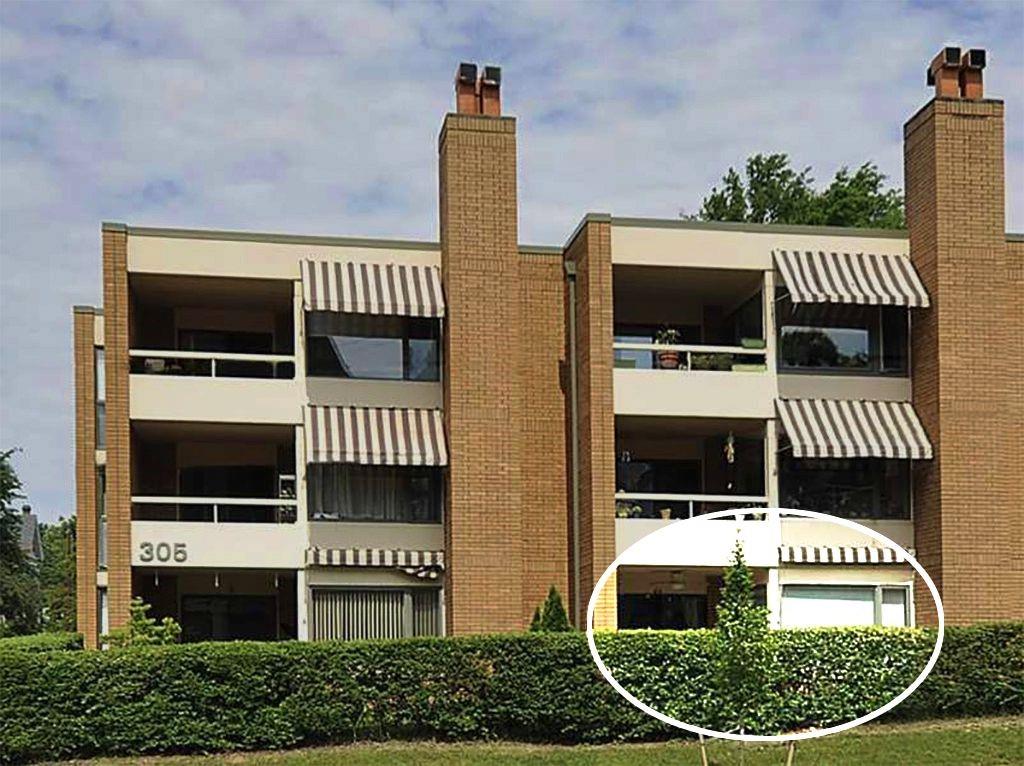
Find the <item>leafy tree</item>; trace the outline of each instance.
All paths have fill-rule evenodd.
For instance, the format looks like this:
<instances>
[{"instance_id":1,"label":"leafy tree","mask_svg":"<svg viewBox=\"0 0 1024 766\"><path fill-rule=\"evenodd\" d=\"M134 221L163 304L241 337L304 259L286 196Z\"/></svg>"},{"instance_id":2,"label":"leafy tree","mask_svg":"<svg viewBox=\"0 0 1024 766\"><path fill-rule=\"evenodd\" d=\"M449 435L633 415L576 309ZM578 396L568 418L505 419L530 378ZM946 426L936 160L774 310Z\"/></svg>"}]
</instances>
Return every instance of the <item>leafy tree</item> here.
<instances>
[{"instance_id":1,"label":"leafy tree","mask_svg":"<svg viewBox=\"0 0 1024 766\"><path fill-rule=\"evenodd\" d=\"M40 626L41 600L37 576L33 563L27 558L21 548L21 523L20 512L14 507L14 501L25 498L21 493L22 486L10 459L15 450L0 451L0 636L36 633Z\"/></svg>"},{"instance_id":2,"label":"leafy tree","mask_svg":"<svg viewBox=\"0 0 1024 766\"><path fill-rule=\"evenodd\" d=\"M123 627L113 629L100 640L113 648L125 648L139 646L162 645L178 643L182 631L178 623L170 617L166 617L159 623L147 614L151 607L140 598L136 597L131 600L129 622Z\"/></svg>"},{"instance_id":3,"label":"leafy tree","mask_svg":"<svg viewBox=\"0 0 1024 766\"><path fill-rule=\"evenodd\" d=\"M902 191L884 188L887 178L873 163L867 162L851 173L847 167L840 168L830 184L823 191L816 191L809 166L798 172L791 167L789 156L782 153L756 154L747 159L743 176L732 167L704 199L696 218L703 220L763 223L773 223L885 228L903 228L905 224Z\"/></svg>"},{"instance_id":4,"label":"leafy tree","mask_svg":"<svg viewBox=\"0 0 1024 766\"><path fill-rule=\"evenodd\" d=\"M755 604L753 598L753 576L744 559L741 543L737 542L732 563L724 572L724 586L717 608L717 634L719 643L715 671L719 703L720 728L725 731L749 732L753 726L760 732L774 730L774 722L781 713L781 698L773 687L779 676L775 638L768 624L768 610Z\"/></svg>"},{"instance_id":5,"label":"leafy tree","mask_svg":"<svg viewBox=\"0 0 1024 766\"><path fill-rule=\"evenodd\" d=\"M66 519L61 518L56 524L41 524L43 559L39 569L39 576L43 605L43 629L52 632L76 632L76 523L74 517Z\"/></svg>"},{"instance_id":6,"label":"leafy tree","mask_svg":"<svg viewBox=\"0 0 1024 766\"><path fill-rule=\"evenodd\" d=\"M557 589L552 584L547 597L542 605L536 609L530 627L530 631L537 632L564 632L572 630L562 599Z\"/></svg>"}]
</instances>

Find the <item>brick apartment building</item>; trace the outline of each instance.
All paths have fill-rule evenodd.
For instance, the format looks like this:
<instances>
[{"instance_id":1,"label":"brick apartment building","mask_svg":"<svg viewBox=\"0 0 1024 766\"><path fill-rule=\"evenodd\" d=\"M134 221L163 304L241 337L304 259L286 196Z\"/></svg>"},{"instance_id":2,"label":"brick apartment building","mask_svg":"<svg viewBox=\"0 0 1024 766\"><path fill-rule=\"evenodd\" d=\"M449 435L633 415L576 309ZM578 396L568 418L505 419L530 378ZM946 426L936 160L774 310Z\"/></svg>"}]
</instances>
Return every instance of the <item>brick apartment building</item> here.
<instances>
[{"instance_id":1,"label":"brick apartment building","mask_svg":"<svg viewBox=\"0 0 1024 766\"><path fill-rule=\"evenodd\" d=\"M552 584L564 594L578 623L601 572L634 540L678 518L739 506L800 507L857 519L913 550L939 587L949 623L1024 617L1021 496L1024 387L1005 354L1024 334L1024 236L1004 232L1004 105L982 94L983 52L946 48L928 68L936 95L904 125L908 231L711 223L585 215L561 247L519 245L516 120L501 113L499 69L461 64L456 77L456 112L444 117L439 140L440 243L102 225L103 308L74 308L79 625L92 647L107 628L124 623L135 594L182 623L186 640L237 638L337 638L521 630ZM738 524L776 624L811 624L825 614L832 622L930 623L936 618L931 599L894 552L820 522L763 515ZM732 540L697 540L677 564L623 568L596 610L600 627L707 625Z\"/></svg>"}]
</instances>

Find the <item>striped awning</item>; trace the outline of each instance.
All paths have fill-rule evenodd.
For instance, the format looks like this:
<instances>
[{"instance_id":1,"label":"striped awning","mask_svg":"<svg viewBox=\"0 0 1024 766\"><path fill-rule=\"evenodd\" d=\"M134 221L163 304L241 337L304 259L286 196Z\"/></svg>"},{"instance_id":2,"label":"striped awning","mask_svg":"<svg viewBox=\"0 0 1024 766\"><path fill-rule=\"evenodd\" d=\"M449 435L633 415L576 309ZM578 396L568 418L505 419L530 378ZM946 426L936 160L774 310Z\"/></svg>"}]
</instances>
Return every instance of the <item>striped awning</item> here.
<instances>
[{"instance_id":1,"label":"striped awning","mask_svg":"<svg viewBox=\"0 0 1024 766\"><path fill-rule=\"evenodd\" d=\"M907 560L902 551L886 547L868 546L780 546L779 551L780 564L896 564L903 563ZM911 549L910 554L915 555Z\"/></svg>"},{"instance_id":2,"label":"striped awning","mask_svg":"<svg viewBox=\"0 0 1024 766\"><path fill-rule=\"evenodd\" d=\"M310 566L333 567L366 567L398 569L410 575L426 579L436 579L444 569L444 551L433 551L368 548L327 548L311 547L306 550L306 564Z\"/></svg>"},{"instance_id":3,"label":"striped awning","mask_svg":"<svg viewBox=\"0 0 1024 766\"><path fill-rule=\"evenodd\" d=\"M932 446L911 404L907 402L890 402L855 400L799 399L779 399L777 403L778 412L793 449L793 455L798 458L858 457L928 459L932 458Z\"/></svg>"},{"instance_id":4,"label":"striped awning","mask_svg":"<svg viewBox=\"0 0 1024 766\"><path fill-rule=\"evenodd\" d=\"M929 296L909 258L895 255L775 250L773 255L794 303L827 303L921 307L929 307Z\"/></svg>"},{"instance_id":5,"label":"striped awning","mask_svg":"<svg viewBox=\"0 0 1024 766\"><path fill-rule=\"evenodd\" d=\"M305 410L306 459L308 463L349 463L383 465L421 465L442 466L447 464L448 456L441 410L427 409L398 409L358 407L309 406Z\"/></svg>"},{"instance_id":6,"label":"striped awning","mask_svg":"<svg viewBox=\"0 0 1024 766\"><path fill-rule=\"evenodd\" d=\"M324 311L384 315L397 315L439 318L444 316L445 308L439 269L433 266L317 261L303 261L302 268L304 306L307 311Z\"/></svg>"}]
</instances>

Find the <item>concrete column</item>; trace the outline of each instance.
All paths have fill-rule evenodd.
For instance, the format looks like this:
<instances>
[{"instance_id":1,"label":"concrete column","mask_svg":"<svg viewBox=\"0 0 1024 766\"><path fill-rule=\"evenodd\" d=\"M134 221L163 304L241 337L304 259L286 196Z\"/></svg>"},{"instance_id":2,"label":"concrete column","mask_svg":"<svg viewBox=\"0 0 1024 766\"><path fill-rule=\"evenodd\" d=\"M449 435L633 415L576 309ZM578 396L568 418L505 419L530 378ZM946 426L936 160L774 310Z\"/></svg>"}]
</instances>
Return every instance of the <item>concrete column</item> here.
<instances>
[{"instance_id":1,"label":"concrete column","mask_svg":"<svg viewBox=\"0 0 1024 766\"><path fill-rule=\"evenodd\" d=\"M295 378L301 389L304 387L306 354L305 353L305 329L304 324L305 314L304 310L302 282L298 280L293 283L293 346L295 358Z\"/></svg>"},{"instance_id":2,"label":"concrete column","mask_svg":"<svg viewBox=\"0 0 1024 766\"><path fill-rule=\"evenodd\" d=\"M777 371L776 358L776 330L775 307L775 290L776 286L774 270L765 270L763 281L763 319L764 337L766 345L766 361L769 372L773 374Z\"/></svg>"},{"instance_id":3,"label":"concrete column","mask_svg":"<svg viewBox=\"0 0 1024 766\"><path fill-rule=\"evenodd\" d=\"M768 570L768 577L766 587L766 592L767 606L769 613L769 626L776 629L781 627L781 588L778 567L773 567Z\"/></svg>"},{"instance_id":4,"label":"concrete column","mask_svg":"<svg viewBox=\"0 0 1024 766\"><path fill-rule=\"evenodd\" d=\"M773 418L765 421L765 436L764 440L765 456L765 492L768 498L768 507L779 507L778 447L778 439L777 420Z\"/></svg>"},{"instance_id":5,"label":"concrete column","mask_svg":"<svg viewBox=\"0 0 1024 766\"><path fill-rule=\"evenodd\" d=\"M306 641L310 640L309 631L309 594L307 574L306 569L299 569L296 573L296 606L297 640Z\"/></svg>"}]
</instances>

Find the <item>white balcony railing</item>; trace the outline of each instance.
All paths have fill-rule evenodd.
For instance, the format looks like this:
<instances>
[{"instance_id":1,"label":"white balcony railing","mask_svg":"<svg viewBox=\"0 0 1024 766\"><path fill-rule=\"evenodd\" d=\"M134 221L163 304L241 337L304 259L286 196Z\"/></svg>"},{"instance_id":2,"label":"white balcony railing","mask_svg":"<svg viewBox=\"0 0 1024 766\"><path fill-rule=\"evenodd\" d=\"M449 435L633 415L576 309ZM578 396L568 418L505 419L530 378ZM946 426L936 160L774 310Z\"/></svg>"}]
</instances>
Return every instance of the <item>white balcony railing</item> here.
<instances>
[{"instance_id":1,"label":"white balcony railing","mask_svg":"<svg viewBox=\"0 0 1024 766\"><path fill-rule=\"evenodd\" d=\"M129 354L132 361L131 369L134 374L211 377L294 378L295 355L166 350L130 349Z\"/></svg>"},{"instance_id":2,"label":"white balcony railing","mask_svg":"<svg viewBox=\"0 0 1024 766\"><path fill-rule=\"evenodd\" d=\"M686 371L700 370L709 371L741 371L746 372L767 371L767 348L749 348L742 346L729 346L686 344L667 344L624 342L614 342L613 349L616 354L616 365L621 366L630 360L617 352L629 351L634 352L649 352L652 358L651 369L676 369ZM678 357L678 366L674 367L659 363L659 355L666 352L674 352Z\"/></svg>"},{"instance_id":3,"label":"white balcony railing","mask_svg":"<svg viewBox=\"0 0 1024 766\"><path fill-rule=\"evenodd\" d=\"M736 508L764 507L768 506L768 497L764 495L727 495L711 494L637 493L617 492L615 496L616 504L616 517L624 519L639 518L672 520L690 518L714 511L721 511ZM749 518L750 510L736 514Z\"/></svg>"},{"instance_id":4,"label":"white balcony railing","mask_svg":"<svg viewBox=\"0 0 1024 766\"><path fill-rule=\"evenodd\" d=\"M294 523L296 519L297 500L293 498L240 498L172 496L131 496L132 505L140 507L132 513L135 520L176 522L181 521L219 523Z\"/></svg>"}]
</instances>

